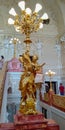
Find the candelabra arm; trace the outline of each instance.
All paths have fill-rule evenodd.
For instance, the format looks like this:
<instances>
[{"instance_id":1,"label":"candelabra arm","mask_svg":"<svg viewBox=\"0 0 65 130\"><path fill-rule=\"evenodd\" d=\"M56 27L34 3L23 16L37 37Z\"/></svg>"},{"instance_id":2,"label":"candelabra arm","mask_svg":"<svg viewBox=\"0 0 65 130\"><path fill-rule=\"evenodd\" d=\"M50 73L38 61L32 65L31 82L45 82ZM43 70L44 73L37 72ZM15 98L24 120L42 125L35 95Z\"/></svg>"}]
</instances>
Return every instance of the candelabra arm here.
<instances>
[{"instance_id":1,"label":"candelabra arm","mask_svg":"<svg viewBox=\"0 0 65 130\"><path fill-rule=\"evenodd\" d=\"M12 42L14 43L14 59L16 56L16 41Z\"/></svg>"}]
</instances>

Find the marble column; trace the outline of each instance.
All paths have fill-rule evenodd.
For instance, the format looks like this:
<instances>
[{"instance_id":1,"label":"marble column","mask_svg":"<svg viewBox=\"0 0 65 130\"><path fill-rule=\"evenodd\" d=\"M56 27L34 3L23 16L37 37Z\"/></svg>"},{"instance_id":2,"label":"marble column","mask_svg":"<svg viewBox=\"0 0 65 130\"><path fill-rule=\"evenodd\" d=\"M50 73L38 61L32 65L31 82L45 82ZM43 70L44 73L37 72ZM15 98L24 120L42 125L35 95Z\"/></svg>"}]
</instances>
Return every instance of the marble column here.
<instances>
[{"instance_id":1,"label":"marble column","mask_svg":"<svg viewBox=\"0 0 65 130\"><path fill-rule=\"evenodd\" d=\"M38 58L38 63L41 64L43 63L42 58L42 42L40 40L37 42L37 46ZM37 102L36 107L38 111L41 111L40 102L40 88L38 88L36 92L37 93L36 96L37 94L36 100L37 98ZM39 87L43 87L41 86L43 85L39 86Z\"/></svg>"}]
</instances>

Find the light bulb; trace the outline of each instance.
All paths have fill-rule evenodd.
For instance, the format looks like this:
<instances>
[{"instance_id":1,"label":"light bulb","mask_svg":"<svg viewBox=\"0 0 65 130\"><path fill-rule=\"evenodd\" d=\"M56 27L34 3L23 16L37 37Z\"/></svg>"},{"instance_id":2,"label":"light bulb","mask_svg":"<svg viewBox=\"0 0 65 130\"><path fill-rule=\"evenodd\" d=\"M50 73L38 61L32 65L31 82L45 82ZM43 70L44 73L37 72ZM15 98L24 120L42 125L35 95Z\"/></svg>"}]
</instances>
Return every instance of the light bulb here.
<instances>
[{"instance_id":1,"label":"light bulb","mask_svg":"<svg viewBox=\"0 0 65 130\"><path fill-rule=\"evenodd\" d=\"M21 41L18 42L21 43Z\"/></svg>"},{"instance_id":2,"label":"light bulb","mask_svg":"<svg viewBox=\"0 0 65 130\"><path fill-rule=\"evenodd\" d=\"M26 8L26 12L27 14L31 14L31 12L32 12L30 8Z\"/></svg>"},{"instance_id":3,"label":"light bulb","mask_svg":"<svg viewBox=\"0 0 65 130\"><path fill-rule=\"evenodd\" d=\"M22 1L18 3L18 6L23 10L25 10L25 3L26 2Z\"/></svg>"},{"instance_id":4,"label":"light bulb","mask_svg":"<svg viewBox=\"0 0 65 130\"><path fill-rule=\"evenodd\" d=\"M11 38L11 42L13 39L14 38Z\"/></svg>"},{"instance_id":5,"label":"light bulb","mask_svg":"<svg viewBox=\"0 0 65 130\"><path fill-rule=\"evenodd\" d=\"M48 72L44 73L47 75L48 75Z\"/></svg>"},{"instance_id":6,"label":"light bulb","mask_svg":"<svg viewBox=\"0 0 65 130\"><path fill-rule=\"evenodd\" d=\"M11 8L9 12L9 14L14 15L12 16L16 16L17 15L14 9L15 8Z\"/></svg>"},{"instance_id":7,"label":"light bulb","mask_svg":"<svg viewBox=\"0 0 65 130\"><path fill-rule=\"evenodd\" d=\"M17 40L18 41L19 41L18 37Z\"/></svg>"},{"instance_id":8,"label":"light bulb","mask_svg":"<svg viewBox=\"0 0 65 130\"><path fill-rule=\"evenodd\" d=\"M9 18L8 21L9 24L14 24L14 20L11 18Z\"/></svg>"},{"instance_id":9,"label":"light bulb","mask_svg":"<svg viewBox=\"0 0 65 130\"><path fill-rule=\"evenodd\" d=\"M48 20L48 14L46 13L45 12L41 18L42 19L46 20L47 18Z\"/></svg>"},{"instance_id":10,"label":"light bulb","mask_svg":"<svg viewBox=\"0 0 65 130\"><path fill-rule=\"evenodd\" d=\"M16 32L19 32L20 30L20 28L19 27L15 27Z\"/></svg>"},{"instance_id":11,"label":"light bulb","mask_svg":"<svg viewBox=\"0 0 65 130\"><path fill-rule=\"evenodd\" d=\"M43 24L41 22L39 28L42 29L43 28Z\"/></svg>"},{"instance_id":12,"label":"light bulb","mask_svg":"<svg viewBox=\"0 0 65 130\"><path fill-rule=\"evenodd\" d=\"M47 71L51 73L51 70Z\"/></svg>"},{"instance_id":13,"label":"light bulb","mask_svg":"<svg viewBox=\"0 0 65 130\"><path fill-rule=\"evenodd\" d=\"M11 39L10 42L11 43L12 43Z\"/></svg>"},{"instance_id":14,"label":"light bulb","mask_svg":"<svg viewBox=\"0 0 65 130\"><path fill-rule=\"evenodd\" d=\"M13 40L17 40L15 36Z\"/></svg>"},{"instance_id":15,"label":"light bulb","mask_svg":"<svg viewBox=\"0 0 65 130\"><path fill-rule=\"evenodd\" d=\"M38 12L42 9L42 6L38 3L37 2L35 9L36 14Z\"/></svg>"}]
</instances>

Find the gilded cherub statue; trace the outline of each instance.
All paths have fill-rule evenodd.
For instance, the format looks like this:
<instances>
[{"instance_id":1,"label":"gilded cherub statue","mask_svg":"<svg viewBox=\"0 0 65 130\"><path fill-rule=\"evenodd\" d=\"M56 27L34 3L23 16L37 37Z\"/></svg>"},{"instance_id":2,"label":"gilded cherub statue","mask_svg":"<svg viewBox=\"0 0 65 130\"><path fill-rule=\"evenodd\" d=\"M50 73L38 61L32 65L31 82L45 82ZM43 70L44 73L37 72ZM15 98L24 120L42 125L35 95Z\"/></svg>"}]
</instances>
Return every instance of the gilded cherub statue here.
<instances>
[{"instance_id":1,"label":"gilded cherub statue","mask_svg":"<svg viewBox=\"0 0 65 130\"><path fill-rule=\"evenodd\" d=\"M36 109L35 108L35 95L36 89L37 87L35 83L35 79L36 71L38 71L40 68L41 67L44 65L45 65L45 63L41 65L38 65L37 61L38 59L39 58L35 55L31 57L30 58L29 51L26 51L19 59L21 63L22 62L24 67L24 71L25 70L23 74L22 73L19 85L19 89L21 92L22 99L21 100L20 107L19 111L24 114L33 114L37 113Z\"/></svg>"}]
</instances>

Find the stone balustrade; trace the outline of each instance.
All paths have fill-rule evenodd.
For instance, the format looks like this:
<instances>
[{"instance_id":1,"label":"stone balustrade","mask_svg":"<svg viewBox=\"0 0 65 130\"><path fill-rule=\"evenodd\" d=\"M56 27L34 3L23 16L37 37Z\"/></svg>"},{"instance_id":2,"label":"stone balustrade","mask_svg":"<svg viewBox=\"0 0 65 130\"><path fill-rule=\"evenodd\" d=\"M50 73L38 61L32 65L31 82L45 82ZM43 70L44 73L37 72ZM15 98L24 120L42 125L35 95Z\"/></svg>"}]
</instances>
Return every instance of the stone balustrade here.
<instances>
[{"instance_id":1,"label":"stone balustrade","mask_svg":"<svg viewBox=\"0 0 65 130\"><path fill-rule=\"evenodd\" d=\"M46 103L59 109L60 110L65 112L65 96L63 96L55 94L44 93L44 97L40 96L40 100Z\"/></svg>"}]
</instances>

